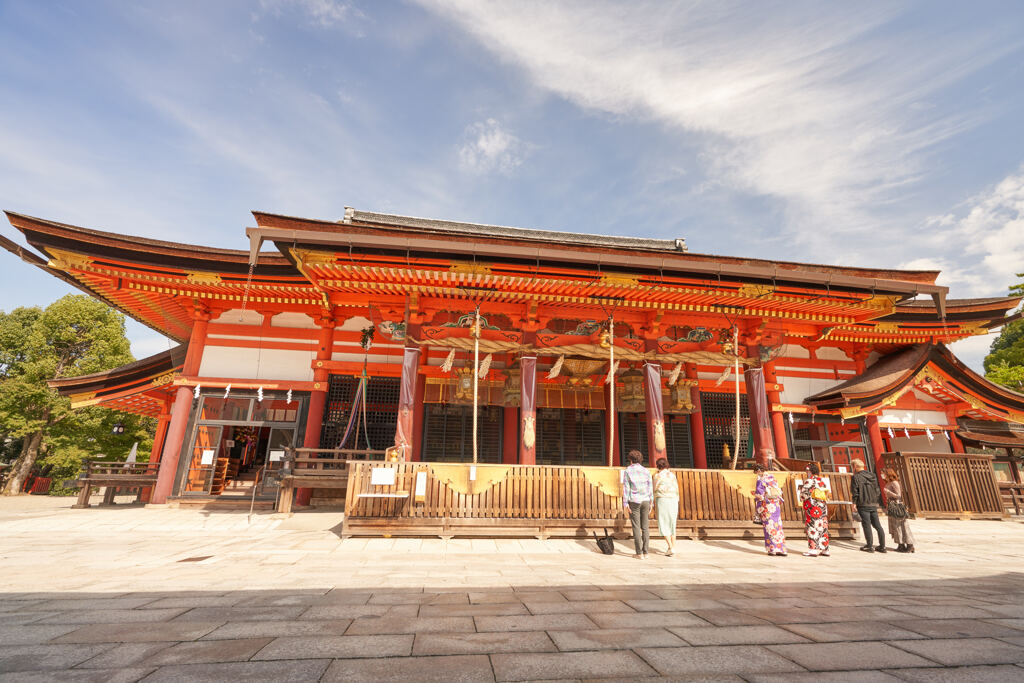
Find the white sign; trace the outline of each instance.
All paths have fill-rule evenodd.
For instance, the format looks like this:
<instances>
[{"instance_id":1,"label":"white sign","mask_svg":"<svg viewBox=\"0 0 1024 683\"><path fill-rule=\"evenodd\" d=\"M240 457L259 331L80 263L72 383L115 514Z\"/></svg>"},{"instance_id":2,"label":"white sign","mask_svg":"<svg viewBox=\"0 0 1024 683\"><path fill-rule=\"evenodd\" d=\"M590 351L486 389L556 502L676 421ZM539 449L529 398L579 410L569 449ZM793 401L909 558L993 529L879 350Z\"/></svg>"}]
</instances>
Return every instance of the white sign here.
<instances>
[{"instance_id":1,"label":"white sign","mask_svg":"<svg viewBox=\"0 0 1024 683\"><path fill-rule=\"evenodd\" d=\"M842 473L848 473L848 469L847 466L843 465L838 465L837 467L839 472Z\"/></svg>"},{"instance_id":2,"label":"white sign","mask_svg":"<svg viewBox=\"0 0 1024 683\"><path fill-rule=\"evenodd\" d=\"M395 469L386 467L374 468L371 471L371 485L376 486L391 486L395 485L395 477L396 473Z\"/></svg>"},{"instance_id":3,"label":"white sign","mask_svg":"<svg viewBox=\"0 0 1024 683\"><path fill-rule=\"evenodd\" d=\"M285 454L285 450L269 450L269 458L271 462L277 462L283 460Z\"/></svg>"},{"instance_id":4,"label":"white sign","mask_svg":"<svg viewBox=\"0 0 1024 683\"><path fill-rule=\"evenodd\" d=\"M215 450L211 449L204 449L201 454L201 465L210 465L213 463L215 452Z\"/></svg>"},{"instance_id":5,"label":"white sign","mask_svg":"<svg viewBox=\"0 0 1024 683\"><path fill-rule=\"evenodd\" d=\"M415 497L419 499L425 497L427 478L427 472L421 471L416 473L415 490Z\"/></svg>"},{"instance_id":6,"label":"white sign","mask_svg":"<svg viewBox=\"0 0 1024 683\"><path fill-rule=\"evenodd\" d=\"M477 468L476 466L471 466L469 472L469 479L470 481L474 481L476 480Z\"/></svg>"},{"instance_id":7,"label":"white sign","mask_svg":"<svg viewBox=\"0 0 1024 683\"><path fill-rule=\"evenodd\" d=\"M225 442L225 447L228 448L233 448L235 445L235 441L232 439L226 439Z\"/></svg>"}]
</instances>

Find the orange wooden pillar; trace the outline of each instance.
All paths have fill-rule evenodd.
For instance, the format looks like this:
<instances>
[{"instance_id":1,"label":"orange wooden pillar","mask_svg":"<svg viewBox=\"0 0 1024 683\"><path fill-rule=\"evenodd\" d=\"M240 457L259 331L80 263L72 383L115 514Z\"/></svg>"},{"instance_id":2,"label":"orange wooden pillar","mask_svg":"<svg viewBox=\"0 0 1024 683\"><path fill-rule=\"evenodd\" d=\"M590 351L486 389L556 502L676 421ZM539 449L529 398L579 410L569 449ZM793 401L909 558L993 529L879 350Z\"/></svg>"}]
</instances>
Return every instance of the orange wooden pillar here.
<instances>
[{"instance_id":1,"label":"orange wooden pillar","mask_svg":"<svg viewBox=\"0 0 1024 683\"><path fill-rule=\"evenodd\" d=\"M884 448L880 430L878 416L874 414L869 414L866 418L866 426L873 454L876 475L880 475L884 466L882 456L884 452Z\"/></svg>"},{"instance_id":2,"label":"orange wooden pillar","mask_svg":"<svg viewBox=\"0 0 1024 683\"><path fill-rule=\"evenodd\" d=\"M768 363L763 366L766 391L771 419L773 442L774 440L776 458L789 458L785 415L774 408L781 404L781 393L775 388L778 384L774 363Z\"/></svg>"},{"instance_id":3,"label":"orange wooden pillar","mask_svg":"<svg viewBox=\"0 0 1024 683\"><path fill-rule=\"evenodd\" d=\"M304 448L319 448L322 429L322 423L329 382L329 372L318 361L330 360L333 353L335 319L329 315L324 315L316 321L320 329L313 371L314 386L311 392L307 413L306 427L303 442ZM297 488L295 495L295 504L303 506L309 505L312 492L310 488Z\"/></svg>"},{"instance_id":4,"label":"orange wooden pillar","mask_svg":"<svg viewBox=\"0 0 1024 683\"><path fill-rule=\"evenodd\" d=\"M693 362L684 364L686 378L696 381L691 390L691 400L694 407L689 416L689 422L693 455L693 464L696 469L708 469L707 461L705 435L700 396L698 368Z\"/></svg>"},{"instance_id":5,"label":"orange wooden pillar","mask_svg":"<svg viewBox=\"0 0 1024 683\"><path fill-rule=\"evenodd\" d=\"M170 421L170 414L171 402L169 398L164 401L164 411L159 415L149 460L150 464L159 464ZM154 487L144 487L140 492L140 501L148 503L150 501Z\"/></svg>"},{"instance_id":6,"label":"orange wooden pillar","mask_svg":"<svg viewBox=\"0 0 1024 683\"><path fill-rule=\"evenodd\" d=\"M178 467L179 460L188 424L188 420L193 398L193 390L186 386L181 386L177 390L164 441L157 481L151 496L151 504L164 504L171 494ZM198 374L205 345L210 314L208 307L199 304L193 311L193 325L185 358L182 369L182 376L195 378Z\"/></svg>"}]
</instances>

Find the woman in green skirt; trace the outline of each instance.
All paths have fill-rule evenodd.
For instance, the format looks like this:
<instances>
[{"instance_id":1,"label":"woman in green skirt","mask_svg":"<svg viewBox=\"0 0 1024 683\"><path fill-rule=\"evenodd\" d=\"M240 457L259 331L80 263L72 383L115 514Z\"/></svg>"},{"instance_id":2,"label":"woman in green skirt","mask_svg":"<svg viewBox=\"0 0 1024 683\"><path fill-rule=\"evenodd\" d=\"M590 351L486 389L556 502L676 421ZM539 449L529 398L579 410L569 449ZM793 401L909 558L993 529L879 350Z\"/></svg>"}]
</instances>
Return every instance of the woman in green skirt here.
<instances>
[{"instance_id":1,"label":"woman in green skirt","mask_svg":"<svg viewBox=\"0 0 1024 683\"><path fill-rule=\"evenodd\" d=\"M679 490L676 476L669 468L669 464L666 458L657 459L656 465L659 471L654 478L654 492L656 504L658 526L660 534L666 539L667 547L666 556L673 556L674 550L679 504Z\"/></svg>"}]
</instances>

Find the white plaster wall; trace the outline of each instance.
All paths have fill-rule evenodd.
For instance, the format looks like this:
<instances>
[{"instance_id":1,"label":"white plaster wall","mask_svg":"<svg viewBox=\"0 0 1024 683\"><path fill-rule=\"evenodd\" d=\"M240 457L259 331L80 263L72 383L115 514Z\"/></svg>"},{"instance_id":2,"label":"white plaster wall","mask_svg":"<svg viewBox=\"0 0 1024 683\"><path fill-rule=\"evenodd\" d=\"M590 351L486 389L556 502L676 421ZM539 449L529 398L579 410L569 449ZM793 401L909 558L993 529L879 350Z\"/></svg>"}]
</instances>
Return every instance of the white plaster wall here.
<instances>
[{"instance_id":1,"label":"white plaster wall","mask_svg":"<svg viewBox=\"0 0 1024 683\"><path fill-rule=\"evenodd\" d=\"M927 424L944 425L948 424L946 412L940 411L887 409L882 412L879 421L883 423L894 423L911 425L918 424Z\"/></svg>"},{"instance_id":2,"label":"white plaster wall","mask_svg":"<svg viewBox=\"0 0 1024 683\"><path fill-rule=\"evenodd\" d=\"M831 378L813 378L780 376L777 381L783 384L783 390L781 394L781 402L788 404L802 404L805 398L835 386L845 381L848 377L844 377L838 380Z\"/></svg>"},{"instance_id":3,"label":"white plaster wall","mask_svg":"<svg viewBox=\"0 0 1024 683\"><path fill-rule=\"evenodd\" d=\"M940 453L947 453L952 452L948 441L942 433L933 432L934 440L929 440L927 435L913 435L908 438L899 436L890 439L892 447L895 451L911 452Z\"/></svg>"},{"instance_id":4,"label":"white plaster wall","mask_svg":"<svg viewBox=\"0 0 1024 683\"><path fill-rule=\"evenodd\" d=\"M797 358L806 359L810 358L809 351L804 347L794 344L787 344L783 350L783 354L779 360L782 361L786 358Z\"/></svg>"},{"instance_id":5,"label":"white plaster wall","mask_svg":"<svg viewBox=\"0 0 1024 683\"><path fill-rule=\"evenodd\" d=\"M243 311L240 309L230 309L222 314L210 322L241 325L261 325L263 321L263 316L259 312L249 309Z\"/></svg>"},{"instance_id":6,"label":"white plaster wall","mask_svg":"<svg viewBox=\"0 0 1024 683\"><path fill-rule=\"evenodd\" d=\"M344 323L339 327L337 329L349 331L360 331L372 325L372 322L367 318L359 316L355 316L344 321Z\"/></svg>"},{"instance_id":7,"label":"white plaster wall","mask_svg":"<svg viewBox=\"0 0 1024 683\"><path fill-rule=\"evenodd\" d=\"M823 360L839 360L846 361L851 360L841 349L833 347L822 347L816 350L816 354L817 358Z\"/></svg>"},{"instance_id":8,"label":"white plaster wall","mask_svg":"<svg viewBox=\"0 0 1024 683\"><path fill-rule=\"evenodd\" d=\"M212 346L208 345L204 349L199 374L203 377L218 377L245 380L267 380L312 381L313 373L311 364L315 354L314 350L306 351L267 349L256 349Z\"/></svg>"},{"instance_id":9,"label":"white plaster wall","mask_svg":"<svg viewBox=\"0 0 1024 683\"><path fill-rule=\"evenodd\" d=\"M309 315L299 312L284 312L272 317L271 326L276 327L312 329L316 329L317 325Z\"/></svg>"}]
</instances>

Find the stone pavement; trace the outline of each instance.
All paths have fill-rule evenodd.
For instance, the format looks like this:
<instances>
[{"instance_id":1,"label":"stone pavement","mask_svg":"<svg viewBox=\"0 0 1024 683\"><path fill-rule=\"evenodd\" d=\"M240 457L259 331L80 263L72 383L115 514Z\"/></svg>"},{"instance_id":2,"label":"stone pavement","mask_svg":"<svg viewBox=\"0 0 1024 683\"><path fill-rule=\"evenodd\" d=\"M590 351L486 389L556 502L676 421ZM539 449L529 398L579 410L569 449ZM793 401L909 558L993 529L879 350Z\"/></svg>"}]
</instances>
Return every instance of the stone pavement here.
<instances>
[{"instance_id":1,"label":"stone pavement","mask_svg":"<svg viewBox=\"0 0 1024 683\"><path fill-rule=\"evenodd\" d=\"M0 680L192 681L233 679L299 681L488 681L670 678L674 680L1024 681L1024 526L1019 522L914 521L917 554L862 554L855 543L837 544L830 558L800 558L801 539L791 539L789 558L767 558L759 543L739 541L680 542L677 556L634 561L630 544L619 543L616 557L597 554L593 541L549 540L338 539L338 514L306 512L284 520L275 515L136 508L70 510L71 499L0 498Z\"/></svg>"}]
</instances>

